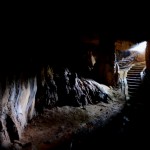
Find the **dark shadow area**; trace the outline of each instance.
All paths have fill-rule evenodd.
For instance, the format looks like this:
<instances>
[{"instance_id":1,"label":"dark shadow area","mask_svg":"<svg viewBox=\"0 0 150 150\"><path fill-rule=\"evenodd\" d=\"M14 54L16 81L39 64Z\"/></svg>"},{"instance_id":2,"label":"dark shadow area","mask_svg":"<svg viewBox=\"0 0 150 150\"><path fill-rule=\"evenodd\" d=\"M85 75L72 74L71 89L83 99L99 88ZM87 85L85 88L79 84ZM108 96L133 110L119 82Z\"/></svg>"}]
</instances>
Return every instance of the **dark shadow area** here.
<instances>
[{"instance_id":1,"label":"dark shadow area","mask_svg":"<svg viewBox=\"0 0 150 150\"><path fill-rule=\"evenodd\" d=\"M19 136L18 133L17 128L11 118L7 115L6 122L7 131L9 135L10 141L13 142L15 140L19 140Z\"/></svg>"}]
</instances>

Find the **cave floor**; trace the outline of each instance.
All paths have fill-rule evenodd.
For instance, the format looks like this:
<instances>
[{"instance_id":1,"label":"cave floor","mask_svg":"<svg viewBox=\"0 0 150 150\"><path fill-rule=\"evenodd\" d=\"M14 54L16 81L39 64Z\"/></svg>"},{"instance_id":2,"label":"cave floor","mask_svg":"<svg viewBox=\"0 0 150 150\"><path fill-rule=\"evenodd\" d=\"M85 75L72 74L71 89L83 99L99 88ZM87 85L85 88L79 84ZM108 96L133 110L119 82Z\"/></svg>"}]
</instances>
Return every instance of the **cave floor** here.
<instances>
[{"instance_id":1,"label":"cave floor","mask_svg":"<svg viewBox=\"0 0 150 150\"><path fill-rule=\"evenodd\" d=\"M147 99L149 91L147 86L143 86L137 95L134 99L121 99L111 100L107 103L101 102L95 105L87 105L85 110L81 107L74 107L68 106L58 107L51 109L45 109L43 114L32 119L32 120L26 127L24 131L20 140L21 143L25 143L23 149L28 149L47 150L51 149L55 150L59 150L66 149L64 150L93 149L102 149L100 148L110 149L131 148L129 147L137 148L141 147L143 149L148 146L147 137L149 132L148 109L149 103ZM126 68L121 74L122 79L126 77ZM123 93L126 94L125 84L122 90Z\"/></svg>"},{"instance_id":2,"label":"cave floor","mask_svg":"<svg viewBox=\"0 0 150 150\"><path fill-rule=\"evenodd\" d=\"M50 110L45 109L43 115L35 117L28 125L25 130L19 142L24 143L23 150L29 150L33 149L38 150L68 150L93 149L97 150L102 148L109 149L120 149L120 147L127 148L136 148L140 147L144 149L149 145L147 141L147 137L149 133L148 113L143 104L139 102L133 105L128 103L124 103L124 101L118 101L114 102L111 102L108 104L102 102L96 105L87 105L86 109L66 106L54 108Z\"/></svg>"},{"instance_id":3,"label":"cave floor","mask_svg":"<svg viewBox=\"0 0 150 150\"><path fill-rule=\"evenodd\" d=\"M95 105L87 105L85 109L80 107L72 107L68 106L58 107L51 109L45 109L43 114L34 118L28 125L22 135L22 137L20 141L22 143L26 143L24 149L27 147L31 147L39 150L58 149L74 149L79 141L83 141L80 139L83 139L94 134L101 128L102 128L107 125L110 120L119 114L120 114L125 104L125 100L117 100L115 101L109 101L109 103L107 103L101 102Z\"/></svg>"}]
</instances>

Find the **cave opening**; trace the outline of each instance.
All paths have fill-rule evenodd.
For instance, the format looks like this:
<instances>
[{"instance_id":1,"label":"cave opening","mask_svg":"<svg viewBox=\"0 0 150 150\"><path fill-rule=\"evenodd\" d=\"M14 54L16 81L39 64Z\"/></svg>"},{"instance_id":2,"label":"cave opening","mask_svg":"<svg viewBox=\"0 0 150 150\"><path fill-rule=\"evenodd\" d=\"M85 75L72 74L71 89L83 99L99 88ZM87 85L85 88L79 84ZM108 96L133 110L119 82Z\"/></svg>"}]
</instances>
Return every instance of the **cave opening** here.
<instances>
[{"instance_id":1,"label":"cave opening","mask_svg":"<svg viewBox=\"0 0 150 150\"><path fill-rule=\"evenodd\" d=\"M115 62L118 68L117 69L118 73L122 75L121 76L124 74L127 81L127 96L128 98L131 97L137 93L137 90L140 86L141 85L144 72L144 71L146 67L146 47L147 43L148 42L144 41L138 43L134 43L130 41L116 41L115 44Z\"/></svg>"}]
</instances>

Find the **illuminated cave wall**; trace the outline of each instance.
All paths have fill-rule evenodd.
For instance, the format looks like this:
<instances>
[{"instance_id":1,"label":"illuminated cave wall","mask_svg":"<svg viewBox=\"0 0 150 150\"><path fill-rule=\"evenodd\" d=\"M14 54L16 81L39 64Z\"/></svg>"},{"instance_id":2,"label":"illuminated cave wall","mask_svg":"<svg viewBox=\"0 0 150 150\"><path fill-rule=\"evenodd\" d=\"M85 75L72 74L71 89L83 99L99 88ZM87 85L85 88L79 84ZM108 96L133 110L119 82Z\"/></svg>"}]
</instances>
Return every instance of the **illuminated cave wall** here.
<instances>
[{"instance_id":1,"label":"illuminated cave wall","mask_svg":"<svg viewBox=\"0 0 150 150\"><path fill-rule=\"evenodd\" d=\"M147 46L145 55L146 61L146 67L149 71L150 69L150 40L148 41L147 42Z\"/></svg>"},{"instance_id":2,"label":"illuminated cave wall","mask_svg":"<svg viewBox=\"0 0 150 150\"><path fill-rule=\"evenodd\" d=\"M121 50L126 50L130 48L131 46L135 44L136 43L134 43L130 41L121 40L117 40L116 42L115 40L115 50L118 50L116 51Z\"/></svg>"},{"instance_id":3,"label":"illuminated cave wall","mask_svg":"<svg viewBox=\"0 0 150 150\"><path fill-rule=\"evenodd\" d=\"M116 41L115 42L115 52L117 59L117 60L121 60L133 54L134 55L136 53L135 61L139 62L144 61L145 61L145 51L139 51L139 47L138 47L142 42L142 41L138 43L137 42L129 41L122 40L118 40ZM133 50L130 50L131 49Z\"/></svg>"}]
</instances>

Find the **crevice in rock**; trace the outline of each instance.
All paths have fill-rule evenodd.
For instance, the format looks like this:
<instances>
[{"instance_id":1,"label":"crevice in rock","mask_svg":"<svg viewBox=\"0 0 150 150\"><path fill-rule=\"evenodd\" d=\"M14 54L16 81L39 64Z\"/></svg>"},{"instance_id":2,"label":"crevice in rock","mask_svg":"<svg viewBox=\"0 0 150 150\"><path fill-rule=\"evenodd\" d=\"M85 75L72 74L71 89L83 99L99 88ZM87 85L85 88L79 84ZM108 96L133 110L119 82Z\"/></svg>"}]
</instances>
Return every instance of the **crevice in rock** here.
<instances>
[{"instance_id":1,"label":"crevice in rock","mask_svg":"<svg viewBox=\"0 0 150 150\"><path fill-rule=\"evenodd\" d=\"M17 128L15 124L12 120L10 116L8 114L6 117L6 126L9 137L11 142L13 142L15 140L19 140L19 136Z\"/></svg>"}]
</instances>

